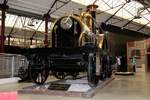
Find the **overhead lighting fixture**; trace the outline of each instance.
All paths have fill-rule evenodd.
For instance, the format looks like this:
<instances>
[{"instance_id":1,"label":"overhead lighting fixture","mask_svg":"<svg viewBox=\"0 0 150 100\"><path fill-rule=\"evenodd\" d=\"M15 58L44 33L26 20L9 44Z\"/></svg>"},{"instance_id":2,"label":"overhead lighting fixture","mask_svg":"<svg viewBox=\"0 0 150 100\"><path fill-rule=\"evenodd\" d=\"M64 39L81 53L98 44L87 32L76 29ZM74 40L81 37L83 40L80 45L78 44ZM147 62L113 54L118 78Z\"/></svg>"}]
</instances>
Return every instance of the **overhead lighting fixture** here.
<instances>
[{"instance_id":1,"label":"overhead lighting fixture","mask_svg":"<svg viewBox=\"0 0 150 100\"><path fill-rule=\"evenodd\" d=\"M27 25L30 26L36 26L34 25L35 19L33 18L31 18L28 23Z\"/></svg>"},{"instance_id":2,"label":"overhead lighting fixture","mask_svg":"<svg viewBox=\"0 0 150 100\"><path fill-rule=\"evenodd\" d=\"M127 3L131 2L131 0L126 0Z\"/></svg>"},{"instance_id":3,"label":"overhead lighting fixture","mask_svg":"<svg viewBox=\"0 0 150 100\"><path fill-rule=\"evenodd\" d=\"M143 8L138 8L137 13L138 14L136 14L134 19L138 19L142 18L141 15L141 14L145 9L145 7L141 7Z\"/></svg>"},{"instance_id":4,"label":"overhead lighting fixture","mask_svg":"<svg viewBox=\"0 0 150 100\"><path fill-rule=\"evenodd\" d=\"M140 16L135 16L134 19L139 19L143 17Z\"/></svg>"}]
</instances>

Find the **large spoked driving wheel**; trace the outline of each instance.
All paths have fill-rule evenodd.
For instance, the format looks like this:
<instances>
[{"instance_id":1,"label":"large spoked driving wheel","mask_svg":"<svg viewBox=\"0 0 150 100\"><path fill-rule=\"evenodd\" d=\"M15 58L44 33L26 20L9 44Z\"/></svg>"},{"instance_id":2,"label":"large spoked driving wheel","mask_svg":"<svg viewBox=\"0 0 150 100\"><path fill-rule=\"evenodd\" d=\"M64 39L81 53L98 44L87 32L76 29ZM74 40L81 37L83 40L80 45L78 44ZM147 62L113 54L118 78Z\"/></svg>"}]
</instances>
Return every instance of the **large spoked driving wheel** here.
<instances>
[{"instance_id":1,"label":"large spoked driving wheel","mask_svg":"<svg viewBox=\"0 0 150 100\"><path fill-rule=\"evenodd\" d=\"M90 86L94 86L97 85L99 80L96 75L96 60L95 62L96 58L95 60L94 55L95 54L91 53L89 54L89 58L88 62L89 60L88 64L89 62L88 67L88 74L87 72L88 76L88 81Z\"/></svg>"},{"instance_id":2,"label":"large spoked driving wheel","mask_svg":"<svg viewBox=\"0 0 150 100\"><path fill-rule=\"evenodd\" d=\"M112 72L110 64L110 60L109 55L106 51L103 51L102 60L101 59L102 65L101 76L101 80L105 80L106 78L110 78L112 73Z\"/></svg>"},{"instance_id":3,"label":"large spoked driving wheel","mask_svg":"<svg viewBox=\"0 0 150 100\"><path fill-rule=\"evenodd\" d=\"M47 80L49 73L46 69L31 69L31 75L32 79L35 83L40 85L44 83L45 83L46 79Z\"/></svg>"},{"instance_id":4,"label":"large spoked driving wheel","mask_svg":"<svg viewBox=\"0 0 150 100\"><path fill-rule=\"evenodd\" d=\"M31 58L34 58L30 61L32 62L30 66L30 73L31 77L34 82L35 83L40 85L44 83L45 83L46 79L47 80L49 73L49 71L47 63L47 59L45 59L45 58L38 55L35 55Z\"/></svg>"}]
</instances>

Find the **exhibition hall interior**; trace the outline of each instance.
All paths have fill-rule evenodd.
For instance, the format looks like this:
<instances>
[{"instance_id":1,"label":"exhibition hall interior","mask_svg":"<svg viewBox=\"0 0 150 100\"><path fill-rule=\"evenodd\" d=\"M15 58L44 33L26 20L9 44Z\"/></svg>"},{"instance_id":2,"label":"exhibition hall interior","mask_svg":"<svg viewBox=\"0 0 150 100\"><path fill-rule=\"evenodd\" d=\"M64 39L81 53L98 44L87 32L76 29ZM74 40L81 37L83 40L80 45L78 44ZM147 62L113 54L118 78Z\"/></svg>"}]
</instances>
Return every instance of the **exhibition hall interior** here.
<instances>
[{"instance_id":1,"label":"exhibition hall interior","mask_svg":"<svg viewBox=\"0 0 150 100\"><path fill-rule=\"evenodd\" d=\"M0 0L0 100L60 100L126 100L150 100L150 0Z\"/></svg>"}]
</instances>

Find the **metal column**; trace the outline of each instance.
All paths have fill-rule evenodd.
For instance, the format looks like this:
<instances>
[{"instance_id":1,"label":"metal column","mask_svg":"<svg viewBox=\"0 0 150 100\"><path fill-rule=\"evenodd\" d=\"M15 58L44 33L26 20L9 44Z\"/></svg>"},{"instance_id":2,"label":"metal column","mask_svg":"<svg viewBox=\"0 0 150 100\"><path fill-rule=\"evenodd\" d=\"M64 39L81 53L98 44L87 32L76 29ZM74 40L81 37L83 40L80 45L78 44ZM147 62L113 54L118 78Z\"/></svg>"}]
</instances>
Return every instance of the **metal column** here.
<instances>
[{"instance_id":1,"label":"metal column","mask_svg":"<svg viewBox=\"0 0 150 100\"><path fill-rule=\"evenodd\" d=\"M44 16L45 24L45 37L44 42L45 46L48 46L48 26L49 18L50 18L49 14L45 14Z\"/></svg>"},{"instance_id":2,"label":"metal column","mask_svg":"<svg viewBox=\"0 0 150 100\"><path fill-rule=\"evenodd\" d=\"M5 36L5 13L7 8L8 10L8 7L5 2L4 3L0 5L1 13L2 13L1 24L1 30L0 43L0 53L3 53L4 52L4 48Z\"/></svg>"}]
</instances>

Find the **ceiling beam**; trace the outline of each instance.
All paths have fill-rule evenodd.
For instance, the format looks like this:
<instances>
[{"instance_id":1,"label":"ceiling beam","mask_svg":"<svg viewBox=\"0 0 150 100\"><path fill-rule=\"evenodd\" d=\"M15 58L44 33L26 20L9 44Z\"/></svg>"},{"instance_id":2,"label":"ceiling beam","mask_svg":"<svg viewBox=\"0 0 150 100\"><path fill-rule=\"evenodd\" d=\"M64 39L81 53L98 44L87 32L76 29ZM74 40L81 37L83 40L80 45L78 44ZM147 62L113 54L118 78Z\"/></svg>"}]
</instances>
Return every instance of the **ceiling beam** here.
<instances>
[{"instance_id":1,"label":"ceiling beam","mask_svg":"<svg viewBox=\"0 0 150 100\"><path fill-rule=\"evenodd\" d=\"M20 16L22 16L31 18L32 17L36 19L43 20L43 15L38 14L29 12L16 9L10 8L7 10L8 13ZM50 21L50 22L54 22L56 19L57 18L52 18L51 16Z\"/></svg>"},{"instance_id":2,"label":"ceiling beam","mask_svg":"<svg viewBox=\"0 0 150 100\"><path fill-rule=\"evenodd\" d=\"M118 13L127 3L126 3L122 5L113 15L108 18L105 22L106 23Z\"/></svg>"},{"instance_id":3,"label":"ceiling beam","mask_svg":"<svg viewBox=\"0 0 150 100\"><path fill-rule=\"evenodd\" d=\"M65 1L61 1L63 0L59 1L61 0L55 0L51 6L48 11L45 15L50 15L64 6L70 2L72 0ZM62 3L62 4L58 6L57 4L58 2ZM57 9L54 9L52 12L52 10L54 6L57 6L55 8Z\"/></svg>"},{"instance_id":4,"label":"ceiling beam","mask_svg":"<svg viewBox=\"0 0 150 100\"><path fill-rule=\"evenodd\" d=\"M129 24L135 19L139 16L134 16L133 18L124 25L122 26L123 28L127 26ZM139 13L142 14L140 13L144 12L145 9L141 9L143 10ZM129 12L128 11L128 13L129 13ZM131 14L131 13L130 12L130 14Z\"/></svg>"},{"instance_id":5,"label":"ceiling beam","mask_svg":"<svg viewBox=\"0 0 150 100\"><path fill-rule=\"evenodd\" d=\"M16 24L20 16L17 16L17 17L12 28L11 29L8 36L11 36Z\"/></svg>"},{"instance_id":6,"label":"ceiling beam","mask_svg":"<svg viewBox=\"0 0 150 100\"><path fill-rule=\"evenodd\" d=\"M8 13L13 14L20 16L29 17L33 17L37 19L43 19L43 16L39 14L29 12L16 9L12 8L11 8L7 10Z\"/></svg>"},{"instance_id":7,"label":"ceiling beam","mask_svg":"<svg viewBox=\"0 0 150 100\"><path fill-rule=\"evenodd\" d=\"M59 0L54 0L54 1L47 13L48 15L52 9L57 2Z\"/></svg>"},{"instance_id":8,"label":"ceiling beam","mask_svg":"<svg viewBox=\"0 0 150 100\"><path fill-rule=\"evenodd\" d=\"M99 12L95 13L98 15L99 14L106 13L108 11L121 6L124 4L120 4L120 5L115 6L112 8L110 8L104 11Z\"/></svg>"},{"instance_id":9,"label":"ceiling beam","mask_svg":"<svg viewBox=\"0 0 150 100\"><path fill-rule=\"evenodd\" d=\"M93 6L97 1L99 0L95 0L93 3Z\"/></svg>"},{"instance_id":10,"label":"ceiling beam","mask_svg":"<svg viewBox=\"0 0 150 100\"><path fill-rule=\"evenodd\" d=\"M122 28L123 28L130 24L135 18L136 17L133 18L127 22L127 23L122 26Z\"/></svg>"},{"instance_id":11,"label":"ceiling beam","mask_svg":"<svg viewBox=\"0 0 150 100\"><path fill-rule=\"evenodd\" d=\"M148 0L133 0L139 2L145 6L148 7L150 6L150 1Z\"/></svg>"},{"instance_id":12,"label":"ceiling beam","mask_svg":"<svg viewBox=\"0 0 150 100\"><path fill-rule=\"evenodd\" d=\"M149 24L150 24L150 21L138 29L136 30L138 31L142 30L144 28Z\"/></svg>"},{"instance_id":13,"label":"ceiling beam","mask_svg":"<svg viewBox=\"0 0 150 100\"><path fill-rule=\"evenodd\" d=\"M101 1L106 4L109 8L112 8L108 3L103 0Z\"/></svg>"},{"instance_id":14,"label":"ceiling beam","mask_svg":"<svg viewBox=\"0 0 150 100\"><path fill-rule=\"evenodd\" d=\"M149 24L150 24L150 21L144 25L137 30L138 31L142 30L144 28ZM149 12L150 15L150 12L148 8L145 9Z\"/></svg>"}]
</instances>

